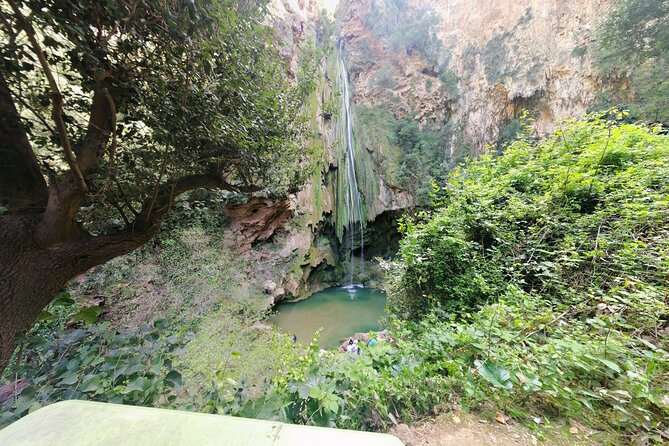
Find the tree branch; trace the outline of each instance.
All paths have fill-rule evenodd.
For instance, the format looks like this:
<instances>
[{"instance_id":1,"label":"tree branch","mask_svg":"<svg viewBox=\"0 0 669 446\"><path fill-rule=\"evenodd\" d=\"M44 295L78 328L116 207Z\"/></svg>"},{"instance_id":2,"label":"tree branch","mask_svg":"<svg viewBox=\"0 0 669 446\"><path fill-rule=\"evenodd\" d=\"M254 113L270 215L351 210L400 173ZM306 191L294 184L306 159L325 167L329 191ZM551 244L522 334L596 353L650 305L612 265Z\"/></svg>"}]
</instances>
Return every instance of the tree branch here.
<instances>
[{"instance_id":1,"label":"tree branch","mask_svg":"<svg viewBox=\"0 0 669 446\"><path fill-rule=\"evenodd\" d=\"M37 159L33 151L8 87L1 72L0 74L0 205L8 206L11 211L26 211L30 212L44 209L47 201L47 186L39 167Z\"/></svg>"},{"instance_id":2,"label":"tree branch","mask_svg":"<svg viewBox=\"0 0 669 446\"><path fill-rule=\"evenodd\" d=\"M17 95L16 100L24 107L33 114L38 121L53 135L57 135L56 131L47 121L35 108L31 106L29 102L22 98L21 95Z\"/></svg>"},{"instance_id":3,"label":"tree branch","mask_svg":"<svg viewBox=\"0 0 669 446\"><path fill-rule=\"evenodd\" d=\"M188 175L161 185L155 199L153 198L146 200L139 215L136 220L136 226L142 227L145 225L151 227L161 223L171 208L176 198L183 193L198 189L218 189L246 193L252 193L263 189L257 186L234 185L227 182L226 179L220 176L211 174L197 174L195 175Z\"/></svg>"},{"instance_id":4,"label":"tree branch","mask_svg":"<svg viewBox=\"0 0 669 446\"><path fill-rule=\"evenodd\" d=\"M116 104L114 96L114 92L105 87L99 86L95 91L92 99L90 115L85 137L75 150L81 171L85 173L98 165L103 155L111 135L112 141L112 146L110 150L110 163L115 155L116 143L115 125L116 121Z\"/></svg>"},{"instance_id":5,"label":"tree branch","mask_svg":"<svg viewBox=\"0 0 669 446\"><path fill-rule=\"evenodd\" d=\"M7 0L17 17L23 25L24 29L29 40L33 51L36 55L44 72L51 89L52 109L52 119L54 120L61 144L63 148L66 161L73 175L78 186L81 190L86 191L87 187L73 151L67 133L67 129L62 116L63 99L53 74L50 68L47 60L37 40L32 26L26 17L24 17L14 0Z\"/></svg>"},{"instance_id":6,"label":"tree branch","mask_svg":"<svg viewBox=\"0 0 669 446\"><path fill-rule=\"evenodd\" d=\"M114 181L120 193L124 203L130 212L132 212L136 218L139 214L132 205L127 194L125 192L122 186L116 177L114 177Z\"/></svg>"},{"instance_id":7,"label":"tree branch","mask_svg":"<svg viewBox=\"0 0 669 446\"><path fill-rule=\"evenodd\" d=\"M105 98L109 106L110 111L112 119L112 139L111 146L109 152L109 157L110 167L114 167L115 160L115 156L117 144L116 120L117 112L116 105L108 89L105 87L104 92Z\"/></svg>"},{"instance_id":8,"label":"tree branch","mask_svg":"<svg viewBox=\"0 0 669 446\"><path fill-rule=\"evenodd\" d=\"M160 170L154 189L153 197L150 204L148 213L146 218L149 219L157 198L158 194L160 190L160 184L164 175L167 163L168 155L169 145L165 147L162 161Z\"/></svg>"},{"instance_id":9,"label":"tree branch","mask_svg":"<svg viewBox=\"0 0 669 446\"><path fill-rule=\"evenodd\" d=\"M116 208L124 222L126 227L130 227L132 225L131 224L125 213L119 203L114 199L110 197L109 200L110 204L115 208Z\"/></svg>"},{"instance_id":10,"label":"tree branch","mask_svg":"<svg viewBox=\"0 0 669 446\"><path fill-rule=\"evenodd\" d=\"M39 233L42 240L54 242L58 240L64 240L71 231L77 232L76 216L86 195L85 190L80 187L68 177L58 183L54 183L50 186L48 202ZM106 91L104 87L98 86L94 92L91 104L89 120L86 133L82 141L75 149L79 170L84 174L98 166L107 146L112 130L112 125L114 118L107 96L107 92L113 97L113 92Z\"/></svg>"}]
</instances>

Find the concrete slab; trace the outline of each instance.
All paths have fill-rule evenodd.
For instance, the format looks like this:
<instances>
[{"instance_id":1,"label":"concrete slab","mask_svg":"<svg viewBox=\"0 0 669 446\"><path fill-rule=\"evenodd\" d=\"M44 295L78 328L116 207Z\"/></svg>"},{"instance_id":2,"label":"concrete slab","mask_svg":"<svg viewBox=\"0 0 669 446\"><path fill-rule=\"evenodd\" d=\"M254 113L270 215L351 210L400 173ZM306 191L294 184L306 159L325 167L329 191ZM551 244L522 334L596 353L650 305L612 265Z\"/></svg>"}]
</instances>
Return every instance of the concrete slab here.
<instances>
[{"instance_id":1,"label":"concrete slab","mask_svg":"<svg viewBox=\"0 0 669 446\"><path fill-rule=\"evenodd\" d=\"M160 409L73 400L55 403L30 414L0 431L0 446L145 446L149 445L172 446L189 446L193 445L212 446L301 446L313 445L322 446L338 445L357 446L404 446L400 440L390 435L355 431L295 425L261 420Z\"/></svg>"}]
</instances>

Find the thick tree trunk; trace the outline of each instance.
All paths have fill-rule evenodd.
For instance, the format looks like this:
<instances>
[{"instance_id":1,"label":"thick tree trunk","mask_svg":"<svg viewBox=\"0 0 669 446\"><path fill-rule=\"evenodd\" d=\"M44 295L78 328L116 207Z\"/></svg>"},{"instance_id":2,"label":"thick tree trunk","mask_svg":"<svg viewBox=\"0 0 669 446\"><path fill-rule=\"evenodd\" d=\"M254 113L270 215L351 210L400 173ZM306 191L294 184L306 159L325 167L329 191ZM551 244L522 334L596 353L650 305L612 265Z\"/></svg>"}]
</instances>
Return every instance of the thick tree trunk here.
<instances>
[{"instance_id":1,"label":"thick tree trunk","mask_svg":"<svg viewBox=\"0 0 669 446\"><path fill-rule=\"evenodd\" d=\"M157 228L140 232L125 231L109 236L94 237L82 231L77 234L70 234L67 239L51 244L41 243L36 236L41 219L34 216L0 215L0 309L0 372L5 368L13 353L16 336L27 331L33 324L42 310L66 284L70 279L94 266L131 251L145 243L157 232Z\"/></svg>"},{"instance_id":2,"label":"thick tree trunk","mask_svg":"<svg viewBox=\"0 0 669 446\"><path fill-rule=\"evenodd\" d=\"M178 195L199 188L217 188L250 193L259 189L253 186L237 187L229 184L218 174L193 174L166 181L150 191L137 216L127 228L108 235L94 236L82 229L76 218L88 188L71 171L64 173L58 181L52 180L48 186L43 177L7 84L0 72L0 203L5 209L0 210L0 373L5 369L12 354L16 337L30 328L39 314L69 280L92 267L129 252L145 243L156 234ZM92 97L88 128L82 142L75 147L77 168L84 175L98 165L114 129L116 108L113 95L106 87L98 86Z\"/></svg>"},{"instance_id":3,"label":"thick tree trunk","mask_svg":"<svg viewBox=\"0 0 669 446\"><path fill-rule=\"evenodd\" d=\"M157 225L145 225L136 232L122 231L112 236L94 237L81 229L75 219L86 193L71 175L65 174L60 181L54 181L47 187L6 81L0 72L0 205L4 206L5 214L0 213L0 373L5 368L13 353L15 336L28 330L55 295L71 278L93 266L130 251L144 243L158 230ZM78 168L84 173L98 164L113 128L114 121L106 90L98 88L93 96L88 129L83 142L77 146Z\"/></svg>"},{"instance_id":4,"label":"thick tree trunk","mask_svg":"<svg viewBox=\"0 0 669 446\"><path fill-rule=\"evenodd\" d=\"M10 211L17 209L21 209L27 212L43 208L47 200L47 187L23 128L21 121L4 78L0 74L0 191L1 205L8 207Z\"/></svg>"}]
</instances>

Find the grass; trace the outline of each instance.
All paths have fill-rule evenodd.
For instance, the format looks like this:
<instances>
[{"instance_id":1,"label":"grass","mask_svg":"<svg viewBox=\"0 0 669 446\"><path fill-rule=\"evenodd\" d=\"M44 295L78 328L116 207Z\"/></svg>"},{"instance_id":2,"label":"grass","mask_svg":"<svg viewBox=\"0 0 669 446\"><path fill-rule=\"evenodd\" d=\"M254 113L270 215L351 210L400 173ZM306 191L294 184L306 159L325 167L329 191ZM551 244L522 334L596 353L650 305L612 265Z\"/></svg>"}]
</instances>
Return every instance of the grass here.
<instances>
[{"instance_id":1,"label":"grass","mask_svg":"<svg viewBox=\"0 0 669 446\"><path fill-rule=\"evenodd\" d=\"M260 322L258 309L251 309L250 314L244 314L250 307L226 307L206 317L200 325L196 338L187 345L185 353L177 360L175 366L182 371L189 393L195 395L203 393L203 389L223 382L235 387L239 382L245 389L252 397L268 386L272 379L285 370L285 364L293 349L293 342L290 336Z\"/></svg>"},{"instance_id":2,"label":"grass","mask_svg":"<svg viewBox=\"0 0 669 446\"><path fill-rule=\"evenodd\" d=\"M282 364L290 354L292 342L288 337L262 322L266 317L269 305L260 284L249 282L247 274L248 261L230 247L221 232L197 226L167 230L154 246L114 260L100 267L75 290L74 295L77 300L84 300L92 296L104 296L108 307L105 315L114 325L132 329L164 319L173 327L194 332L195 336L186 346L183 353L175 358L174 365L183 375L185 392L194 397L206 393L213 383L241 383L252 394L282 370Z\"/></svg>"}]
</instances>

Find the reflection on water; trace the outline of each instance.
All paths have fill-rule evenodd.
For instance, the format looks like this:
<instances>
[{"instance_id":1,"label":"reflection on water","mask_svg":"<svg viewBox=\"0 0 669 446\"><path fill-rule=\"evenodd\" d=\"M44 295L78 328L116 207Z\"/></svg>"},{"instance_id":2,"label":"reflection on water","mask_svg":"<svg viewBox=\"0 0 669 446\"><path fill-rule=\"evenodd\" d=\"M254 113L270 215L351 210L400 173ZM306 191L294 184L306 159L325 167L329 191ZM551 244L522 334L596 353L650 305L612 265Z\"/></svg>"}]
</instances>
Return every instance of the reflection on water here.
<instances>
[{"instance_id":1,"label":"reflection on water","mask_svg":"<svg viewBox=\"0 0 669 446\"><path fill-rule=\"evenodd\" d=\"M290 334L297 336L298 340L304 344L308 344L316 331L322 327L319 343L322 348L336 348L344 338L358 332L376 331L380 329L378 321L383 315L386 302L386 295L381 291L370 288L365 288L360 285L351 285L344 287L332 288L316 293L307 299L293 303L281 303L275 308L278 313L271 318L272 322Z\"/></svg>"}]
</instances>

